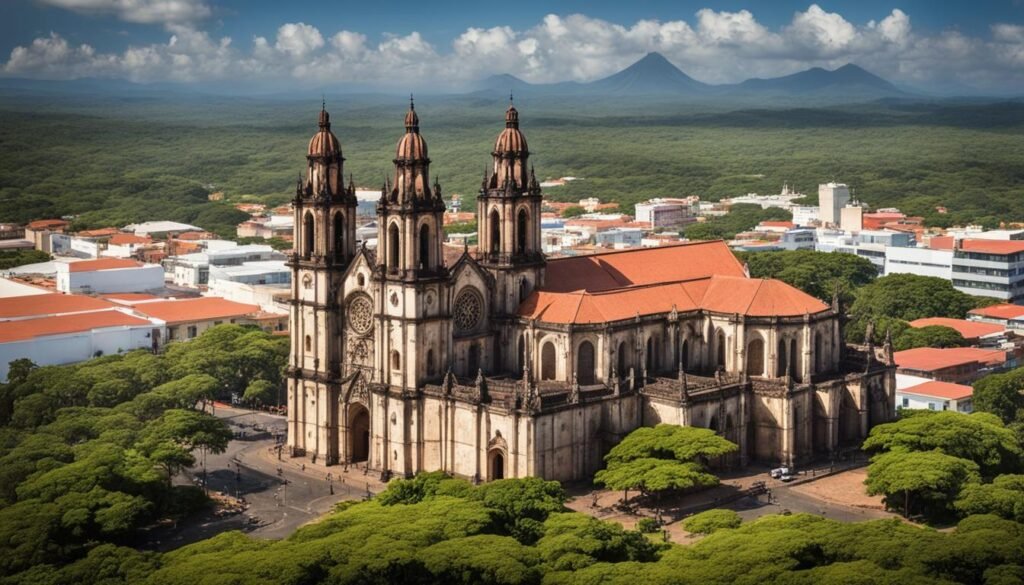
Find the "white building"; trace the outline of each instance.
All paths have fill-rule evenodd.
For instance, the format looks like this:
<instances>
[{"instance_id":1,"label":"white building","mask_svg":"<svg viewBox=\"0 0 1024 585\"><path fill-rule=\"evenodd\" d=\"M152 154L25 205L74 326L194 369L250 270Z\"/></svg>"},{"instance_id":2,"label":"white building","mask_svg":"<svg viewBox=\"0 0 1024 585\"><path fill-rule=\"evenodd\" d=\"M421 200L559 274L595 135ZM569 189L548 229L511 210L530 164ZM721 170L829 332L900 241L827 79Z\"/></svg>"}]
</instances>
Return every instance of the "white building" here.
<instances>
[{"instance_id":1,"label":"white building","mask_svg":"<svg viewBox=\"0 0 1024 585\"><path fill-rule=\"evenodd\" d=\"M267 245L248 245L240 246L233 242L219 241L209 241L205 252L198 252L169 258L165 261L165 265L175 285L196 288L208 285L211 267L241 266L251 262L284 261L286 256Z\"/></svg>"},{"instance_id":2,"label":"white building","mask_svg":"<svg viewBox=\"0 0 1024 585\"><path fill-rule=\"evenodd\" d=\"M928 380L901 388L897 382L896 401L897 408L941 411L948 410L964 413L971 413L973 409L972 399L974 390L971 386L931 380Z\"/></svg>"},{"instance_id":3,"label":"white building","mask_svg":"<svg viewBox=\"0 0 1024 585\"><path fill-rule=\"evenodd\" d=\"M903 273L941 278L947 280L952 280L952 260L953 254L951 250L939 250L928 248L906 247L887 247L885 251L884 275Z\"/></svg>"},{"instance_id":4,"label":"white building","mask_svg":"<svg viewBox=\"0 0 1024 585\"><path fill-rule=\"evenodd\" d=\"M135 224L126 225L124 230L132 232L138 235L162 235L160 236L174 235L185 232L203 232L202 228L182 223L170 221L152 221Z\"/></svg>"},{"instance_id":5,"label":"white building","mask_svg":"<svg viewBox=\"0 0 1024 585\"><path fill-rule=\"evenodd\" d=\"M1012 240L972 238L963 240L956 240L954 244L952 264L952 280L954 287L968 294L996 298L1011 303L1024 303L1024 240Z\"/></svg>"},{"instance_id":6,"label":"white building","mask_svg":"<svg viewBox=\"0 0 1024 585\"><path fill-rule=\"evenodd\" d=\"M679 227L695 221L692 199L685 199L655 198L635 205L635 221L639 223L646 223L651 229L667 227Z\"/></svg>"},{"instance_id":7,"label":"white building","mask_svg":"<svg viewBox=\"0 0 1024 585\"><path fill-rule=\"evenodd\" d=\"M1020 335L1024 335L1024 306L1007 303L974 309L968 312L968 320L1001 325L1008 330Z\"/></svg>"},{"instance_id":8,"label":"white building","mask_svg":"<svg viewBox=\"0 0 1024 585\"><path fill-rule=\"evenodd\" d=\"M285 266L285 261L250 262L239 266L210 267L208 289L206 295L219 297L236 302L259 306L262 311L288 313L289 307L285 304L281 304L277 299L283 294L289 293L291 278L291 269Z\"/></svg>"},{"instance_id":9,"label":"white building","mask_svg":"<svg viewBox=\"0 0 1024 585\"><path fill-rule=\"evenodd\" d=\"M820 209L818 206L802 206L794 205L791 209L793 216L792 220L795 225L801 227L808 227L818 225Z\"/></svg>"},{"instance_id":10,"label":"white building","mask_svg":"<svg viewBox=\"0 0 1024 585\"><path fill-rule=\"evenodd\" d=\"M161 266L154 264L145 264L132 260L112 258L100 258L102 259L56 264L56 283L58 291L66 293L118 293L141 292L159 289L164 286L164 272Z\"/></svg>"},{"instance_id":11,"label":"white building","mask_svg":"<svg viewBox=\"0 0 1024 585\"><path fill-rule=\"evenodd\" d=\"M838 226L840 223L842 210L850 201L850 194L847 184L831 182L819 185L819 202L820 214L819 218L823 227L834 226Z\"/></svg>"},{"instance_id":12,"label":"white building","mask_svg":"<svg viewBox=\"0 0 1024 585\"><path fill-rule=\"evenodd\" d=\"M598 232L594 236L596 244L600 246L611 247L619 249L637 246L639 246L644 232L639 228L623 228L614 228Z\"/></svg>"},{"instance_id":13,"label":"white building","mask_svg":"<svg viewBox=\"0 0 1024 585\"><path fill-rule=\"evenodd\" d=\"M152 348L154 332L161 330L161 323L133 316L126 310L111 310L66 316L52 316L0 322L0 381L6 380L10 362L17 359L26 358L38 365L58 365L82 361L103 355L115 354L142 348Z\"/></svg>"}]
</instances>

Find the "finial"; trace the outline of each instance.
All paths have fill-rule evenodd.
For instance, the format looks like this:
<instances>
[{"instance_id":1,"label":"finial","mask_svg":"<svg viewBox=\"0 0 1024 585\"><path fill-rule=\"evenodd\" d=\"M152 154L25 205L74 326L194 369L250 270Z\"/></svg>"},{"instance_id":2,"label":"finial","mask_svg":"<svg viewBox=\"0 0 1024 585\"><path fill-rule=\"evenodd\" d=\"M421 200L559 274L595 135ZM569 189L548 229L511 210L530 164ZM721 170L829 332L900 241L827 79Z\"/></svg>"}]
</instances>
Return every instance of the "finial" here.
<instances>
[{"instance_id":1,"label":"finial","mask_svg":"<svg viewBox=\"0 0 1024 585\"><path fill-rule=\"evenodd\" d=\"M414 110L414 97L412 93L410 93L410 110Z\"/></svg>"},{"instance_id":2,"label":"finial","mask_svg":"<svg viewBox=\"0 0 1024 585\"><path fill-rule=\"evenodd\" d=\"M322 111L325 111L325 94L322 94Z\"/></svg>"},{"instance_id":3,"label":"finial","mask_svg":"<svg viewBox=\"0 0 1024 585\"><path fill-rule=\"evenodd\" d=\"M510 88L509 98L509 102L510 106L513 105L514 105L514 99L512 90Z\"/></svg>"}]
</instances>

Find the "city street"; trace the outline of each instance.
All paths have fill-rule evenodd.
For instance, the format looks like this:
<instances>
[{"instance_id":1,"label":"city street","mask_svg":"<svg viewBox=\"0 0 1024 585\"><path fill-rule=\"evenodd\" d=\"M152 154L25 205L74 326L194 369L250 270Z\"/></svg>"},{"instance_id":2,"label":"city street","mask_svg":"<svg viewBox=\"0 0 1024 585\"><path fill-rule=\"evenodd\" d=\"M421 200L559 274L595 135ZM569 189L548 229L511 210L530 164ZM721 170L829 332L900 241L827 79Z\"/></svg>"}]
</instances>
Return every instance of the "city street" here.
<instances>
[{"instance_id":1,"label":"city street","mask_svg":"<svg viewBox=\"0 0 1024 585\"><path fill-rule=\"evenodd\" d=\"M329 512L335 504L343 500L362 499L381 489L381 484L354 467L346 473L342 467L325 468L292 461L285 451L279 461L275 446L286 431L286 420L284 416L230 407L217 403L213 414L227 422L236 435L223 454L207 454L205 458L205 472L210 494L218 492L244 500L248 505L246 512L219 518L210 513L189 520L172 529L157 530L143 547L159 550L170 550L230 530L242 530L260 538L284 538L301 526ZM194 483L201 486L204 473L202 453L196 453L197 465L176 479L177 483Z\"/></svg>"}]
</instances>

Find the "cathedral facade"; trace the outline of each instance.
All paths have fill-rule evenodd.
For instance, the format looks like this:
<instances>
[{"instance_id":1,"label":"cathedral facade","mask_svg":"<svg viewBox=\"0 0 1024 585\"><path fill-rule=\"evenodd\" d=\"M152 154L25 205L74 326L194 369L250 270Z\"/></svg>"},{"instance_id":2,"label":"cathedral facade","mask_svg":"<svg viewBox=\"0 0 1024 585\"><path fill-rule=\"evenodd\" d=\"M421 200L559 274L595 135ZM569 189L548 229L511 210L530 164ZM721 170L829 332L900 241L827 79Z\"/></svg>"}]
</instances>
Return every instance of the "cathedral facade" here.
<instances>
[{"instance_id":1,"label":"cathedral facade","mask_svg":"<svg viewBox=\"0 0 1024 585\"><path fill-rule=\"evenodd\" d=\"M296 188L292 294L287 441L291 454L323 463L364 466L385 478L438 470L479 481L528 476L559 480L589 479L603 464L603 455L632 429L661 422L711 428L741 446L734 462L802 463L860 442L873 425L889 420L894 410L895 378L891 344L881 348L846 346L838 301L828 305L780 281L751 278L723 241L713 241L554 259L544 258L540 238L541 194L515 107L509 105L477 198L479 247L445 255L442 188L430 175L430 158L411 103L395 153L393 178L386 180L377 207L377 249L355 245L356 203L354 184L344 182L344 156L326 111L320 111L319 128L309 143L306 173Z\"/></svg>"}]
</instances>

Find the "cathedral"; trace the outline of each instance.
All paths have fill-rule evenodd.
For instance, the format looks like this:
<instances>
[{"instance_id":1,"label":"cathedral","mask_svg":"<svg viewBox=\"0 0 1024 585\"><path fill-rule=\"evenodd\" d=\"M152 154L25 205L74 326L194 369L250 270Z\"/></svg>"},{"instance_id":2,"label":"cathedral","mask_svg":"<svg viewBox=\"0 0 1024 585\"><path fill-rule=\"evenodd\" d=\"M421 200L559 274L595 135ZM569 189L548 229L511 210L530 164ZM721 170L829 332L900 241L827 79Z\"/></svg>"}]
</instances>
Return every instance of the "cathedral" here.
<instances>
[{"instance_id":1,"label":"cathedral","mask_svg":"<svg viewBox=\"0 0 1024 585\"><path fill-rule=\"evenodd\" d=\"M430 175L430 158L415 107L411 102L393 162L395 174L385 182L377 207L377 248L356 245L356 188L344 179L344 156L325 109L319 113L319 129L309 142L306 171L293 200L295 222L291 301L287 444L291 455L330 465L357 465L386 478L438 470L477 481L530 476L566 481L590 479L610 448L636 427L667 423L710 428L741 447L728 464L745 465L752 461L798 465L860 443L873 425L889 420L894 412L895 377L891 345L852 347L843 341L843 318L837 299L828 305L778 280L752 278L722 240L550 259L541 252L542 197L516 107L509 105L477 197L479 247L445 254L442 187Z\"/></svg>"}]
</instances>

